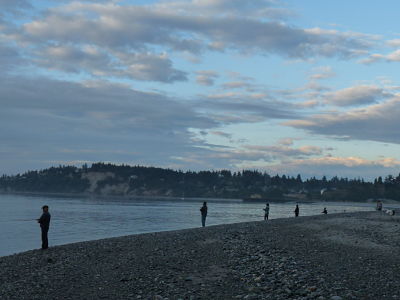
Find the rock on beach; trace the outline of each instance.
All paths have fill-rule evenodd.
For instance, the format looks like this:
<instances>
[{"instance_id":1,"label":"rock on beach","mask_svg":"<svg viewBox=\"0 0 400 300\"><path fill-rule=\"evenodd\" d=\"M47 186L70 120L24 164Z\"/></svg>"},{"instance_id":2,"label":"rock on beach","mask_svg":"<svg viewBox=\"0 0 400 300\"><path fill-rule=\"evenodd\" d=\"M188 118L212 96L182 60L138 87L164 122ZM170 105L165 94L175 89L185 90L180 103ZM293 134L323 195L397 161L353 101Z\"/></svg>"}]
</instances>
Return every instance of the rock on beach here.
<instances>
[{"instance_id":1,"label":"rock on beach","mask_svg":"<svg viewBox=\"0 0 400 300\"><path fill-rule=\"evenodd\" d=\"M207 299L317 299L321 300L360 299L399 299L400 295L400 217L372 212L360 212L274 220L213 226L202 228L127 236L52 247L45 251L35 250L0 258L0 299L146 299L153 300L180 299L184 300Z\"/></svg>"}]
</instances>

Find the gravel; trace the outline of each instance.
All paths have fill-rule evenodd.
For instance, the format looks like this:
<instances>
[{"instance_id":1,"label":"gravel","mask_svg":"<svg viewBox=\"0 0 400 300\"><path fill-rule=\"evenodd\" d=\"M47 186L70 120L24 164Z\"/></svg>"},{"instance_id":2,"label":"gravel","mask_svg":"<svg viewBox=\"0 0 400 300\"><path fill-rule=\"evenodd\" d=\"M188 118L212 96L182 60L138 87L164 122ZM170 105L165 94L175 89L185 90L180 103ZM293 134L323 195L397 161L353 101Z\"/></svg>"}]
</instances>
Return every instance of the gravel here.
<instances>
[{"instance_id":1,"label":"gravel","mask_svg":"<svg viewBox=\"0 0 400 300\"><path fill-rule=\"evenodd\" d=\"M179 299L304 299L334 300L349 299L400 299L400 271L400 217L372 212L336 214L214 226L194 229L136 235L52 247L47 250L35 250L0 258L0 299L150 299L154 300Z\"/></svg>"}]
</instances>

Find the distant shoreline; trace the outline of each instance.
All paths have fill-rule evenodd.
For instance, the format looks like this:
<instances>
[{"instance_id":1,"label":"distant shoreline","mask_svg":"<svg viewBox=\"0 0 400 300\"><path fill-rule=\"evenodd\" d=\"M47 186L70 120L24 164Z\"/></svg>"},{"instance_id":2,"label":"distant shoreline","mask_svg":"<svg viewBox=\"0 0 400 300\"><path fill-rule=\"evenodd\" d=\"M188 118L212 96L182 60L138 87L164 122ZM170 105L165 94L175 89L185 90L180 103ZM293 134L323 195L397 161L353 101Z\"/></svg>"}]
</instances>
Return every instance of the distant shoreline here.
<instances>
[{"instance_id":1,"label":"distant shoreline","mask_svg":"<svg viewBox=\"0 0 400 300\"><path fill-rule=\"evenodd\" d=\"M0 298L9 299L83 299L219 299L297 299L303 297L311 299L362 299L392 299L400 296L398 289L387 289L387 280L390 276L390 286L398 286L400 282L398 253L400 215L392 217L378 212L359 212L281 219L213 226L202 228L143 234L76 243L52 247L46 251L34 250L0 258Z\"/></svg>"},{"instance_id":2,"label":"distant shoreline","mask_svg":"<svg viewBox=\"0 0 400 300\"><path fill-rule=\"evenodd\" d=\"M33 196L54 197L77 198L94 198L105 199L103 198L112 199L121 199L130 200L128 199L135 200L142 199L153 200L157 199L174 200L201 201L230 201L241 202L243 199L227 198L213 198L191 197L179 197L157 196L143 196L121 195L105 195L82 193L62 193L40 192L8 192L0 191L0 195L18 195Z\"/></svg>"},{"instance_id":3,"label":"distant shoreline","mask_svg":"<svg viewBox=\"0 0 400 300\"><path fill-rule=\"evenodd\" d=\"M307 200L303 199L301 200L291 199L285 198L281 200L277 199L271 199L268 201L262 200L256 198L252 199L248 198L241 199L235 198L215 198L193 197L179 197L157 196L143 196L121 195L106 195L83 193L63 193L41 192L12 192L0 191L0 195L20 195L38 197L40 196L45 197L79 198L119 199L124 200L138 200L142 199L151 200L155 200L157 199L177 201L183 200L188 201L212 201L254 203L300 203L322 203L326 201L322 200ZM389 199L368 199L364 201L354 201L330 200L325 202L332 203L373 203L378 200L382 200L387 204L400 204L400 201Z\"/></svg>"}]
</instances>

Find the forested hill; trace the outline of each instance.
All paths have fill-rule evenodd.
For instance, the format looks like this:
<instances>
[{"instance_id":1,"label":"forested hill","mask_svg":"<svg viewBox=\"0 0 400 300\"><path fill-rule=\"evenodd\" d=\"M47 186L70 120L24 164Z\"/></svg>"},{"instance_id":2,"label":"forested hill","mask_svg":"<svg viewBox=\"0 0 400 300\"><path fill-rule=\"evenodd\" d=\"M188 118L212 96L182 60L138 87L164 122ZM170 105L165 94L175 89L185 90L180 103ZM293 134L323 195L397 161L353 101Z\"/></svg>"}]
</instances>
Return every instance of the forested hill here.
<instances>
[{"instance_id":1,"label":"forested hill","mask_svg":"<svg viewBox=\"0 0 400 300\"><path fill-rule=\"evenodd\" d=\"M247 170L232 173L228 170L214 171L185 172L162 168L95 163L89 167L85 165L81 167L67 166L53 167L38 171L31 171L13 176L3 175L0 179L0 191L11 193L19 192L85 194L90 195L137 196L197 197L230 198L267 198L273 200L283 199L304 200L327 200L364 201L368 199L385 198L400 200L400 175L396 177L389 175L384 180L380 177L373 182L365 182L361 179L351 179L334 177L328 180L324 176L322 179L310 178L303 181L299 174L295 177L272 175L252 170Z\"/></svg>"}]
</instances>

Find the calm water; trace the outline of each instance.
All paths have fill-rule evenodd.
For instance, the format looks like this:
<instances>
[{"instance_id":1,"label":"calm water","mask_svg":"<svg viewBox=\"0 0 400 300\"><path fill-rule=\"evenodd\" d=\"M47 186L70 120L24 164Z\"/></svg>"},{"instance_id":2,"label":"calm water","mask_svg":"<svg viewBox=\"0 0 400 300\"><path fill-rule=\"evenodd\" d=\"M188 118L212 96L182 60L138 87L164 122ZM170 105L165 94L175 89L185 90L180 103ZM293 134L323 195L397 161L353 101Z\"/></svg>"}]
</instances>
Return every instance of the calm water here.
<instances>
[{"instance_id":1,"label":"calm water","mask_svg":"<svg viewBox=\"0 0 400 300\"><path fill-rule=\"evenodd\" d=\"M134 200L116 199L70 198L30 196L0 195L0 256L7 255L27 250L40 248L40 228L36 221L41 214L41 207L45 204L49 205L52 217L49 235L49 246L81 241L141 233L199 227L201 223L199 210L203 201L185 200L160 200L138 199ZM264 204L259 203L245 203L233 200L208 200L209 210L207 220L207 225L211 225L262 220ZM320 214L325 205L329 213L374 210L373 204L347 203L300 204L300 215L311 215ZM294 203L275 204L270 203L270 218L278 218L293 217Z\"/></svg>"}]
</instances>

